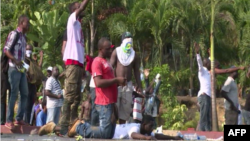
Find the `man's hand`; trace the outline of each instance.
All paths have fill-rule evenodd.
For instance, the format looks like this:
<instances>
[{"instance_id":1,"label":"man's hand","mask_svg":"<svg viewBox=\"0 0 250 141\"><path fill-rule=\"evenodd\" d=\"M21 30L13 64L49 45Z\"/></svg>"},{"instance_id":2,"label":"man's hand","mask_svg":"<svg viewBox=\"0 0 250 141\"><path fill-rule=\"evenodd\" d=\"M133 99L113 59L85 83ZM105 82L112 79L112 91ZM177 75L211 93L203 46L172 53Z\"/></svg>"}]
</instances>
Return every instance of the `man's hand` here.
<instances>
[{"instance_id":1,"label":"man's hand","mask_svg":"<svg viewBox=\"0 0 250 141\"><path fill-rule=\"evenodd\" d=\"M17 67L22 67L23 63L22 61L19 61L15 59L14 62Z\"/></svg>"},{"instance_id":2,"label":"man's hand","mask_svg":"<svg viewBox=\"0 0 250 141\"><path fill-rule=\"evenodd\" d=\"M239 115L241 113L240 109L239 111L238 108L231 104L230 109L236 111Z\"/></svg>"},{"instance_id":3,"label":"man's hand","mask_svg":"<svg viewBox=\"0 0 250 141\"><path fill-rule=\"evenodd\" d=\"M42 49L39 53L40 57L43 57L43 52Z\"/></svg>"},{"instance_id":4,"label":"man's hand","mask_svg":"<svg viewBox=\"0 0 250 141\"><path fill-rule=\"evenodd\" d=\"M141 93L142 92L142 88L138 87L136 87L136 92Z\"/></svg>"},{"instance_id":5,"label":"man's hand","mask_svg":"<svg viewBox=\"0 0 250 141\"><path fill-rule=\"evenodd\" d=\"M155 137L151 136L146 136L146 140L157 140Z\"/></svg>"},{"instance_id":6,"label":"man's hand","mask_svg":"<svg viewBox=\"0 0 250 141\"><path fill-rule=\"evenodd\" d=\"M175 138L175 140L185 140L181 137L177 136L173 138Z\"/></svg>"},{"instance_id":7,"label":"man's hand","mask_svg":"<svg viewBox=\"0 0 250 141\"><path fill-rule=\"evenodd\" d=\"M116 81L119 85L123 86L127 84L126 83L127 79L123 77L116 77Z\"/></svg>"},{"instance_id":8,"label":"man's hand","mask_svg":"<svg viewBox=\"0 0 250 141\"><path fill-rule=\"evenodd\" d=\"M61 99L63 97L60 93L57 97L59 99Z\"/></svg>"},{"instance_id":9,"label":"man's hand","mask_svg":"<svg viewBox=\"0 0 250 141\"><path fill-rule=\"evenodd\" d=\"M145 77L148 77L150 72L149 73L150 69L145 69L144 72Z\"/></svg>"},{"instance_id":10,"label":"man's hand","mask_svg":"<svg viewBox=\"0 0 250 141\"><path fill-rule=\"evenodd\" d=\"M199 54L200 48L199 44L195 42L194 45L195 50L196 54Z\"/></svg>"},{"instance_id":11,"label":"man's hand","mask_svg":"<svg viewBox=\"0 0 250 141\"><path fill-rule=\"evenodd\" d=\"M250 78L250 68L249 66L247 74L247 78Z\"/></svg>"}]
</instances>

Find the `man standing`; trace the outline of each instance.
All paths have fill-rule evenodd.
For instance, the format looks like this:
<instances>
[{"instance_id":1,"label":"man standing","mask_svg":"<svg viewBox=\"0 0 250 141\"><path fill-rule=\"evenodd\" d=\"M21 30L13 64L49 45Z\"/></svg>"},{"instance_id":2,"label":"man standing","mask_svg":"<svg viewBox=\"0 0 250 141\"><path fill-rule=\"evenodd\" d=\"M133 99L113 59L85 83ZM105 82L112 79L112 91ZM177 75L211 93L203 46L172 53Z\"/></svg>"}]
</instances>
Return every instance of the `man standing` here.
<instances>
[{"instance_id":1,"label":"man standing","mask_svg":"<svg viewBox=\"0 0 250 141\"><path fill-rule=\"evenodd\" d=\"M25 123L22 119L25 111L28 92L26 73L18 71L17 67L22 68L22 60L23 62L25 58L26 42L25 33L28 31L29 27L29 19L27 16L23 15L19 17L18 22L18 27L16 31L12 31L9 35L6 43L4 47L4 50L6 55L9 59L8 78L10 83L11 91L10 97L8 105L7 117L7 121L5 124L6 127L10 129L14 129L13 119L14 113L14 109L15 103L18 95L19 89L20 91L20 100L18 108L18 112L16 116L16 119L15 124L20 125L25 125ZM18 36L19 36L18 40L14 46L12 45L14 41L14 39Z\"/></svg>"},{"instance_id":2,"label":"man standing","mask_svg":"<svg viewBox=\"0 0 250 141\"><path fill-rule=\"evenodd\" d=\"M198 102L200 110L200 130L203 131L211 131L211 76L209 72L211 68L209 59L205 59L204 58L203 63L199 52L200 49L198 44L196 42L194 45L197 56L198 70L198 76L200 84L200 89L198 93Z\"/></svg>"},{"instance_id":3,"label":"man standing","mask_svg":"<svg viewBox=\"0 0 250 141\"><path fill-rule=\"evenodd\" d=\"M81 84L82 76L84 71L83 67L84 61L84 40L80 22L78 21L79 17L82 12L86 7L89 0L85 0L80 4L76 2L75 2L71 4L72 9L74 9L72 13L68 19L67 28L67 41L63 57L63 61L64 61L66 66L66 70L65 75L66 75L65 84L65 91L62 115L61 120L61 125L62 129L60 134L65 135L67 132L68 127L70 122L74 121L78 116L78 107L80 103L81 97Z\"/></svg>"},{"instance_id":4,"label":"man standing","mask_svg":"<svg viewBox=\"0 0 250 141\"><path fill-rule=\"evenodd\" d=\"M132 79L132 69L134 72L134 74L138 88L136 91L140 93L142 88L142 86L140 78L140 69L139 71L140 65L140 60L133 49L133 45L132 36L130 32L126 32L122 34L122 42L121 46L116 48L113 52L110 61L112 66L115 67L116 73L115 73L117 77L125 77L127 80L127 85L123 87L124 86L118 86L118 98L117 103L119 114L118 112L119 122L120 124L124 124L125 122L129 120L131 112L132 112L132 99L133 87L131 79Z\"/></svg>"},{"instance_id":5,"label":"man standing","mask_svg":"<svg viewBox=\"0 0 250 141\"><path fill-rule=\"evenodd\" d=\"M35 84L34 83L30 83L35 79L31 77L33 76L30 76L29 73L29 69L26 74L27 75L28 89L28 94L26 107L25 111L24 120L26 123L30 123L30 119L33 105L35 100L37 89ZM26 47L26 51L25 64L26 62L29 66L32 62L30 61L33 61L32 57L33 47L31 45L27 45Z\"/></svg>"},{"instance_id":6,"label":"man standing","mask_svg":"<svg viewBox=\"0 0 250 141\"><path fill-rule=\"evenodd\" d=\"M58 79L59 74L59 70L58 67L54 67L52 71L52 75L46 82L45 93L47 97L47 106L46 104L47 110L47 118L46 123L52 121L56 124L58 124L60 114L62 105L63 103L63 97L62 92L61 85Z\"/></svg>"},{"instance_id":7,"label":"man standing","mask_svg":"<svg viewBox=\"0 0 250 141\"><path fill-rule=\"evenodd\" d=\"M225 104L225 121L226 125L237 125L238 123L238 114L240 114L240 111L238 109L238 103L239 105L238 98L238 90L237 85L235 81L235 80L238 76L238 71L231 73L224 84L221 90L221 95L226 99ZM235 68L234 66L230 68Z\"/></svg>"},{"instance_id":8,"label":"man standing","mask_svg":"<svg viewBox=\"0 0 250 141\"><path fill-rule=\"evenodd\" d=\"M108 139L112 139L115 131L116 123L117 118L115 113L117 112L116 110L115 104L117 100L117 84L121 85L121 86L125 85L126 79L123 77L115 77L113 69L109 62L105 59L111 56L111 44L109 40L105 38L101 38L98 43L99 54L94 60L92 66L92 71L96 88L96 94L95 107L98 113L99 117L100 127L92 127L89 123L85 122L81 122L80 120L76 120L71 128L68 133L68 137L74 137L77 133L84 137L89 138L97 138ZM41 135L47 134L56 131L55 124L52 122L48 123L39 130L38 134Z\"/></svg>"}]
</instances>

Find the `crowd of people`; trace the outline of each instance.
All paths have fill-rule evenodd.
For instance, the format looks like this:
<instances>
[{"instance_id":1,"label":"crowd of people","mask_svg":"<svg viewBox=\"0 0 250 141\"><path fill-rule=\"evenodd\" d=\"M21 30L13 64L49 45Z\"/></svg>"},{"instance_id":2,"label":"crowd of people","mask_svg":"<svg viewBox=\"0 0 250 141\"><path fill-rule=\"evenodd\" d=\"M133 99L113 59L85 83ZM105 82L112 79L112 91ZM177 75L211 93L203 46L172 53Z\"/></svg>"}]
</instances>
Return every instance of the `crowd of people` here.
<instances>
[{"instance_id":1,"label":"crowd of people","mask_svg":"<svg viewBox=\"0 0 250 141\"><path fill-rule=\"evenodd\" d=\"M29 27L29 18L24 15L20 16L18 20L18 26L16 30L10 32L4 47L4 52L1 59L2 74L1 99L1 124L12 130L17 125L32 125L41 126L38 134L43 135L55 132L59 136L63 136L73 137L78 134L87 138L120 139L167 139L178 140L183 138L176 136L169 136L152 132L157 127L156 118L159 113L160 104L161 102L157 95L161 84L161 77L159 73L157 76L150 76L150 69L140 70L140 59L133 48L133 35L129 32L124 32L121 37L121 45L115 48L107 38L103 37L98 41L98 54L95 58L84 53L84 39L81 24L81 20L83 16L83 12L87 5L89 0L83 0L82 3L74 2L69 5L70 15L68 19L67 26L64 36L62 50L62 54L65 67L65 71L60 74L58 66L47 67L47 76L42 74L43 51L40 52L40 59L38 63L37 55L33 54L33 46L27 45L25 35L28 31ZM199 45L195 44L199 69L200 90L198 94L198 103L200 111L200 121L199 128L203 131L211 131L211 90L210 63L209 59L205 59L202 63L199 53ZM222 89L222 95L226 100L226 124L233 124L237 120L238 106L237 88L234 80L237 76L237 71L245 69L244 67L234 67L227 69L220 69L218 62L215 71L216 74L231 73L228 79ZM14 107L19 93L20 93L18 109L14 123ZM249 124L249 99L247 108L242 112L243 116L247 118ZM144 73L146 88L142 87L141 73ZM37 92L40 85L42 85L42 95L37 96ZM60 77L65 77L63 87L59 80ZM7 89L9 92L9 98L8 105L6 103ZM86 92L86 100L82 101L83 92ZM82 109L78 116L78 107ZM131 81L134 75L135 82ZM149 76L153 78L150 83ZM6 116L6 104L8 107Z\"/></svg>"},{"instance_id":2,"label":"crowd of people","mask_svg":"<svg viewBox=\"0 0 250 141\"><path fill-rule=\"evenodd\" d=\"M1 117L1 123L11 130L20 125L32 125L41 126L38 134L43 135L54 132L59 136L64 136L73 137L78 134L88 138L121 139L131 138L136 139L181 139L180 137L174 136L174 137L161 134L154 134L153 130L156 126L156 122L155 118L159 112L160 101L157 95L161 82L160 74L149 85L149 69L144 70L146 85L145 91L143 89L140 77L143 70L140 71L140 59L133 48L132 34L129 32L123 32L121 39L121 45L115 48L107 38L103 37L98 42L98 56L94 57L85 54L84 49L84 39L81 24L81 20L83 16L83 12L87 5L88 0L83 0L82 3L75 2L69 5L70 14L63 40L62 53L65 69L61 74L57 66L47 67L47 76L43 75L42 71L43 57L43 51L40 52L40 59L38 63L38 56L34 54L32 45L27 44L25 35L29 29L29 18L24 15L20 16L18 20L18 26L16 30L10 32L5 44L2 57L1 67L7 68L0 73L5 76L2 82L3 86L1 90L2 105L8 106L6 116L6 111L2 110ZM14 122L14 107L19 93L20 94L17 114ZM65 76L63 88L58 79ZM9 92L9 100L7 105L6 103L7 89ZM82 101L83 92L86 92L86 100ZM38 89L41 85L41 95L37 95ZM78 110L79 106L81 110L80 115L78 115ZM134 75L135 83L131 82ZM151 102L147 104L150 98ZM119 125L116 124L118 120Z\"/></svg>"}]
</instances>

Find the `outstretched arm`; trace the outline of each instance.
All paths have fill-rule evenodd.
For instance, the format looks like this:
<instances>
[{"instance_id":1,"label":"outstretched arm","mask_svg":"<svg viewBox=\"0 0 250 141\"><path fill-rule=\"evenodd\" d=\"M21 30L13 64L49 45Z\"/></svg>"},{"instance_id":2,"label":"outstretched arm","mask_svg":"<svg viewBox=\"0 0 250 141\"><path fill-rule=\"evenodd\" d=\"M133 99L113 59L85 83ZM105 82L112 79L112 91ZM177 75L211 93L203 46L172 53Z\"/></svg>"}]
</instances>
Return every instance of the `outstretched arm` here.
<instances>
[{"instance_id":1,"label":"outstretched arm","mask_svg":"<svg viewBox=\"0 0 250 141\"><path fill-rule=\"evenodd\" d=\"M40 55L39 66L42 70L43 58L43 51L39 51L41 52L39 53Z\"/></svg>"},{"instance_id":2,"label":"outstretched arm","mask_svg":"<svg viewBox=\"0 0 250 141\"><path fill-rule=\"evenodd\" d=\"M76 10L76 18L79 16L82 11L84 11L89 1L90 0L85 0L81 3L80 7Z\"/></svg>"},{"instance_id":3,"label":"outstretched arm","mask_svg":"<svg viewBox=\"0 0 250 141\"><path fill-rule=\"evenodd\" d=\"M151 136L146 136L142 134L134 132L131 134L131 136L133 139L144 140L152 140L155 138Z\"/></svg>"},{"instance_id":4,"label":"outstretched arm","mask_svg":"<svg viewBox=\"0 0 250 141\"><path fill-rule=\"evenodd\" d=\"M178 136L170 136L162 134L155 134L155 138L158 140L182 140L184 139Z\"/></svg>"},{"instance_id":5,"label":"outstretched arm","mask_svg":"<svg viewBox=\"0 0 250 141\"><path fill-rule=\"evenodd\" d=\"M239 70L243 70L246 68L244 67L235 67L235 68L221 69L215 68L215 74L220 74L231 73Z\"/></svg>"}]
</instances>

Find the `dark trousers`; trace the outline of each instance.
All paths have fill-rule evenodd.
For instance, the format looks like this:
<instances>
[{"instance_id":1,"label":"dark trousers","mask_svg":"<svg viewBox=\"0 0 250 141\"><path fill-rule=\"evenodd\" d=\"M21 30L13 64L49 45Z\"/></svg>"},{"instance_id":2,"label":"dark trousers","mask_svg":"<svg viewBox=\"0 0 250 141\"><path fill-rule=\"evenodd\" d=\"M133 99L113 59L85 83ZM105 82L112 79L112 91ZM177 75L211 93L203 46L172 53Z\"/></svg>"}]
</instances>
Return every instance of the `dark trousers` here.
<instances>
[{"instance_id":1,"label":"dark trousers","mask_svg":"<svg viewBox=\"0 0 250 141\"><path fill-rule=\"evenodd\" d=\"M31 114L33 105L35 100L36 94L36 85L34 84L32 84L28 82L28 90L29 90L27 99L27 103L24 116L24 120L26 123L30 123Z\"/></svg>"},{"instance_id":2,"label":"dark trousers","mask_svg":"<svg viewBox=\"0 0 250 141\"><path fill-rule=\"evenodd\" d=\"M8 74L6 73L1 72L1 125L4 125L6 120L6 114L7 98L7 90L9 90L9 99L10 97L10 93L11 93L10 89L10 85L8 79Z\"/></svg>"},{"instance_id":3,"label":"dark trousers","mask_svg":"<svg viewBox=\"0 0 250 141\"><path fill-rule=\"evenodd\" d=\"M95 98L96 100L95 88L91 88L90 86L90 91L92 104L91 113L91 125L94 126L99 126L99 116L98 112L95 107Z\"/></svg>"},{"instance_id":4,"label":"dark trousers","mask_svg":"<svg viewBox=\"0 0 250 141\"><path fill-rule=\"evenodd\" d=\"M203 131L211 131L211 97L205 94L203 94L198 97L198 101L200 108L200 130Z\"/></svg>"}]
</instances>

